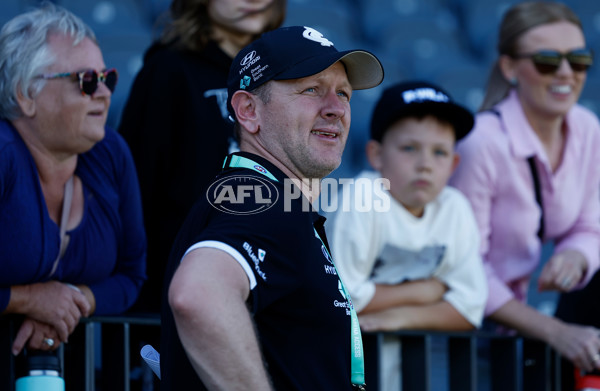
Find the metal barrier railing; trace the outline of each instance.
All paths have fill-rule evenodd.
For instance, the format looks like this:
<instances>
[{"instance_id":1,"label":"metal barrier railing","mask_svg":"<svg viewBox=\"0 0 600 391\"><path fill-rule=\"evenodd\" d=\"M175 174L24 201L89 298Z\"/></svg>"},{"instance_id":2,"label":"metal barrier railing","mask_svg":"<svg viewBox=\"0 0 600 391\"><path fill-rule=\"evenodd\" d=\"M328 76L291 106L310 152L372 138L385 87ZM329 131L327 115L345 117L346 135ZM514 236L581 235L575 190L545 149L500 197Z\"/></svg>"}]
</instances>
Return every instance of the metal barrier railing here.
<instances>
[{"instance_id":1,"label":"metal barrier railing","mask_svg":"<svg viewBox=\"0 0 600 391\"><path fill-rule=\"evenodd\" d=\"M91 317L82 319L82 323L85 323L85 391L95 391L95 356L95 344L96 324L111 325L122 325L123 329L123 353L122 357L123 365L123 391L130 391L131 356L130 345L130 331L131 325L156 327L160 327L160 317L157 313L156 315L138 316ZM137 351L132 354L139 356Z\"/></svg>"},{"instance_id":2,"label":"metal barrier railing","mask_svg":"<svg viewBox=\"0 0 600 391\"><path fill-rule=\"evenodd\" d=\"M483 389L494 391L561 391L561 358L551 347L540 341L518 336L509 336L477 331L461 333L424 331L399 331L384 333L364 333L366 379L370 390L380 390L381 368L380 362L381 346L384 335L398 337L401 342L400 357L402 371L401 380L403 391L435 391L432 379L433 367L442 365L446 367L447 377L443 379L437 379L437 384L444 383L444 388L450 391L474 391ZM434 352L432 342L434 338L445 340L445 362L433 361ZM482 362L486 363L486 370L482 371Z\"/></svg>"},{"instance_id":3,"label":"metal barrier railing","mask_svg":"<svg viewBox=\"0 0 600 391\"><path fill-rule=\"evenodd\" d=\"M439 391L433 387L441 382L437 375L433 382L432 375L440 365L445 367L444 389L451 391L480 391L482 382L486 384L485 390L496 391L561 391L561 357L549 346L539 341L517 336L508 336L485 332L444 332L422 331L399 331L383 333L363 333L366 378L369 390L380 390L380 353L384 336L395 336L401 340L401 378L403 391ZM85 328L85 391L96 391L96 360L97 354L96 337L99 328L113 326L122 329L122 356L110 358L123 361L123 385L114 384L114 389L131 390L131 366L133 355L139 360L139 351L131 352L131 326L140 327L160 327L160 319L158 315L141 316L94 317L82 319L82 323ZM436 351L434 353L434 341L444 340L442 356L445 362L440 362L439 346L435 345ZM482 373L482 362L486 363L485 373ZM14 372L10 383L14 385ZM103 362L101 370L105 370Z\"/></svg>"}]
</instances>

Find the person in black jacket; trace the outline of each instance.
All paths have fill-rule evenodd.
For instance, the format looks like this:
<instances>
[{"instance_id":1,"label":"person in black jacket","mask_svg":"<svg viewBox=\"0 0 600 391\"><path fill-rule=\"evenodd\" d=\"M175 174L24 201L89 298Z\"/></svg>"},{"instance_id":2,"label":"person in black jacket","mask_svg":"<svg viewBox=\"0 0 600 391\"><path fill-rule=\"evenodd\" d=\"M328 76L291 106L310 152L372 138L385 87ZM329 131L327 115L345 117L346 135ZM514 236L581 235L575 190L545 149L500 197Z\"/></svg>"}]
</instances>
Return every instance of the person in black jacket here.
<instances>
[{"instance_id":1,"label":"person in black jacket","mask_svg":"<svg viewBox=\"0 0 600 391\"><path fill-rule=\"evenodd\" d=\"M233 136L233 123L229 120L226 105L227 94L226 79L233 58L239 50L262 33L280 26L284 19L286 0L209 0L173 0L170 9L172 20L159 41L155 42L145 53L144 65L136 77L122 115L119 130L129 145L135 161L140 182L145 225L148 238L147 280L133 309L139 312L159 313L164 268L174 239L189 210L206 185L219 172L221 163L227 154L238 149Z\"/></svg>"},{"instance_id":2,"label":"person in black jacket","mask_svg":"<svg viewBox=\"0 0 600 391\"><path fill-rule=\"evenodd\" d=\"M263 33L281 25L285 16L286 0L173 0L170 7L170 20L159 40L149 47L144 56L144 65L137 75L124 108L118 129L130 147L136 166L140 184L145 227L148 239L147 258L147 279L131 312L157 315L160 311L164 270L173 241L188 212L207 184L219 172L221 163L227 154L238 149L233 136L233 123L229 120L226 106L227 92L226 85L227 75L233 58L239 50ZM134 356L146 342L157 346L159 338L159 327L132 330L131 348Z\"/></svg>"}]
</instances>

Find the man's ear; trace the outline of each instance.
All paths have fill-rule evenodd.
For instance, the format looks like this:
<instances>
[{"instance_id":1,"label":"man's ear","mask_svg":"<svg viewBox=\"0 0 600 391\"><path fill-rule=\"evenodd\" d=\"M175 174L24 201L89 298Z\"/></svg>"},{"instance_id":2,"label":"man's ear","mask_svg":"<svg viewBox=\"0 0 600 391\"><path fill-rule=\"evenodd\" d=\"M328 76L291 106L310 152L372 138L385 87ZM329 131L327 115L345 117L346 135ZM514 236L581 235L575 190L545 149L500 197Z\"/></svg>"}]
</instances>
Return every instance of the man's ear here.
<instances>
[{"instance_id":1,"label":"man's ear","mask_svg":"<svg viewBox=\"0 0 600 391\"><path fill-rule=\"evenodd\" d=\"M373 140L369 140L366 145L366 153L368 161L372 168L378 171L380 171L383 165L382 160L382 145L380 142Z\"/></svg>"},{"instance_id":2,"label":"man's ear","mask_svg":"<svg viewBox=\"0 0 600 391\"><path fill-rule=\"evenodd\" d=\"M237 121L241 125L242 131L247 131L251 133L256 133L259 129L259 125L256 101L259 98L247 91L237 90L232 97L231 104L235 113Z\"/></svg>"},{"instance_id":3,"label":"man's ear","mask_svg":"<svg viewBox=\"0 0 600 391\"><path fill-rule=\"evenodd\" d=\"M17 102L21 110L26 117L34 117L36 110L35 103L34 99L26 97L22 94L21 86L19 85L16 92L17 98Z\"/></svg>"}]
</instances>

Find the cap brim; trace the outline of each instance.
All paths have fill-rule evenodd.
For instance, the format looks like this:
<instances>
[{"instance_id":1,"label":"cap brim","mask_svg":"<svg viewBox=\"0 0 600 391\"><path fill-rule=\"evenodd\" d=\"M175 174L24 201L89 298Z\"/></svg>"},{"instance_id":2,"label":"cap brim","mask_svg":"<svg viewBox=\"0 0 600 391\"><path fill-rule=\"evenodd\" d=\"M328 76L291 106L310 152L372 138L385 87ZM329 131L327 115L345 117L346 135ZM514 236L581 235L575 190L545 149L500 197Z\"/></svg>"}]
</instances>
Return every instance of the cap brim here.
<instances>
[{"instance_id":1,"label":"cap brim","mask_svg":"<svg viewBox=\"0 0 600 391\"><path fill-rule=\"evenodd\" d=\"M341 53L345 53L340 59L345 65L349 80L354 90L366 89L375 87L383 81L384 75L384 71L381 63L374 55L369 52L360 50L354 50Z\"/></svg>"},{"instance_id":2,"label":"cap brim","mask_svg":"<svg viewBox=\"0 0 600 391\"><path fill-rule=\"evenodd\" d=\"M328 68L336 62L341 61L345 66L349 82L354 90L366 89L374 87L378 85L383 81L384 75L383 67L378 59L374 55L369 52L361 50L348 50L350 51L334 52L323 55L311 57L301 62L294 64L293 67L280 73L273 78L275 80L286 80L307 77L318 73Z\"/></svg>"}]
</instances>

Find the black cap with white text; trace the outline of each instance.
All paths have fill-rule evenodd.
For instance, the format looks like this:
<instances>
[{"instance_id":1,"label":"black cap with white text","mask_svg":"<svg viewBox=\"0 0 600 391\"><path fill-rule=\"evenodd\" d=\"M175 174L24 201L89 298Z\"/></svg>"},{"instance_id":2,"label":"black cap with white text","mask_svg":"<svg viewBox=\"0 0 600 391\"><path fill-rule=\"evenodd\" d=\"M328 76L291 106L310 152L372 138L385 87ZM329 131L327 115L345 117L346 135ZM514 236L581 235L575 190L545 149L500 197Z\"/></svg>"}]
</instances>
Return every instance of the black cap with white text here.
<instances>
[{"instance_id":1,"label":"black cap with white text","mask_svg":"<svg viewBox=\"0 0 600 391\"><path fill-rule=\"evenodd\" d=\"M227 107L231 115L235 116L231 106L231 98L236 91L241 90L251 91L270 80L281 80L298 79L316 74L326 69L338 61L344 64L349 82L354 90L367 89L377 86L382 82L384 75L383 68L376 56L366 50L356 50L338 51L332 42L315 29L303 26L291 26L280 28L267 32L240 51L232 63L227 81L228 91Z\"/></svg>"},{"instance_id":2,"label":"black cap with white text","mask_svg":"<svg viewBox=\"0 0 600 391\"><path fill-rule=\"evenodd\" d=\"M394 122L407 117L421 117L429 114L449 122L454 128L456 139L458 141L468 134L474 125L474 116L468 109L456 103L448 93L438 86L430 83L419 81L413 81L395 84L385 89L378 101L372 114L371 127L371 139L381 141L385 132Z\"/></svg>"}]
</instances>

